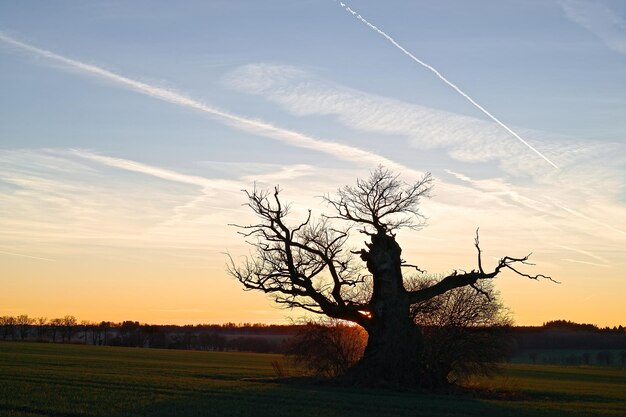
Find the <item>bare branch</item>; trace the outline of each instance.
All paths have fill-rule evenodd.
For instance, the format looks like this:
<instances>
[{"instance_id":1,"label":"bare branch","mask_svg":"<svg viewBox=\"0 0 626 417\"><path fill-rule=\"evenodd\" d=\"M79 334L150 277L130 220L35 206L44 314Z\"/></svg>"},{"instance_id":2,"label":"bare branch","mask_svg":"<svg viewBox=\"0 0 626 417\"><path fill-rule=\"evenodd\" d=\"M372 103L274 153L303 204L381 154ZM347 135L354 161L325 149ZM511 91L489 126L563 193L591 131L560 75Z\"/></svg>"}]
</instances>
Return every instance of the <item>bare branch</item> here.
<instances>
[{"instance_id":1,"label":"bare branch","mask_svg":"<svg viewBox=\"0 0 626 417\"><path fill-rule=\"evenodd\" d=\"M420 289L409 292L409 299L411 303L417 303L435 297L455 288L466 286L474 286L480 280L495 278L504 268L506 268L523 277L536 280L541 279L546 279L558 284L559 282L548 276L541 274L531 275L520 271L513 266L517 263L528 265L533 265L527 261L530 255L520 258L515 258L507 256L502 258L492 272L486 272L483 270L481 256L482 251L479 245L478 230L475 240L475 246L478 252L478 265L479 269L466 272L459 273L455 271L438 282L425 288Z\"/></svg>"},{"instance_id":2,"label":"bare branch","mask_svg":"<svg viewBox=\"0 0 626 417\"><path fill-rule=\"evenodd\" d=\"M477 284L470 284L470 287L474 289L476 292L481 294L486 297L487 300L490 301L492 300L490 294L476 285Z\"/></svg>"},{"instance_id":3,"label":"bare branch","mask_svg":"<svg viewBox=\"0 0 626 417\"><path fill-rule=\"evenodd\" d=\"M290 205L282 202L280 198L280 187L275 187L271 193L267 190L244 191L249 200L247 204L261 221L247 225L234 225L256 251L237 266L229 254L227 272L240 281L246 290L259 290L271 295L277 303L290 307L299 307L312 312L321 313L337 318L363 323L366 319L357 311L363 307L344 301L344 287L358 285L359 279L358 268L351 259L355 256L344 249L349 229L342 230L332 227L326 218L314 223L310 209L305 220L292 227L288 226L286 220Z\"/></svg>"},{"instance_id":4,"label":"bare branch","mask_svg":"<svg viewBox=\"0 0 626 417\"><path fill-rule=\"evenodd\" d=\"M481 273L485 273L484 272L482 265L481 252L482 252L479 245L479 228L476 229L475 246L478 252L477 257L477 261L479 270Z\"/></svg>"},{"instance_id":5,"label":"bare branch","mask_svg":"<svg viewBox=\"0 0 626 417\"><path fill-rule=\"evenodd\" d=\"M324 200L336 211L336 215L330 217L360 224L364 226L363 232L369 235L380 232L389 233L403 227L418 229L424 225L424 217L419 210L418 206L421 197L428 197L432 188L432 177L429 173L413 184L407 184L399 180L398 176L379 166L367 180L357 180L356 186L347 186L339 189L335 196L324 196Z\"/></svg>"},{"instance_id":6,"label":"bare branch","mask_svg":"<svg viewBox=\"0 0 626 417\"><path fill-rule=\"evenodd\" d=\"M403 260L400 266L402 267L406 267L413 268L420 273L426 273L426 270L423 270L418 267L418 266L411 264L405 263L405 261Z\"/></svg>"}]
</instances>

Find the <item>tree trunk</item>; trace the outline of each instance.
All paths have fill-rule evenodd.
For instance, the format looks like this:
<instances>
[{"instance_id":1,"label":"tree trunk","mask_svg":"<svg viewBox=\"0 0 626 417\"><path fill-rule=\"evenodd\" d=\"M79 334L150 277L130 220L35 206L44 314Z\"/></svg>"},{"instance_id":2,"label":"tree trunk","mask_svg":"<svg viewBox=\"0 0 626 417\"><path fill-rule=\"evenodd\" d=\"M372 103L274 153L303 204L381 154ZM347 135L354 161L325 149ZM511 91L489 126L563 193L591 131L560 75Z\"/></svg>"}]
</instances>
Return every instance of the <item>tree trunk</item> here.
<instances>
[{"instance_id":1,"label":"tree trunk","mask_svg":"<svg viewBox=\"0 0 626 417\"><path fill-rule=\"evenodd\" d=\"M420 378L421 374L421 356L423 347L421 330L410 320L406 311L403 317L399 317L395 320L382 320L372 323L368 330L368 343L363 357L350 373L353 378L357 383L369 386L416 386L421 384Z\"/></svg>"},{"instance_id":2,"label":"tree trunk","mask_svg":"<svg viewBox=\"0 0 626 417\"><path fill-rule=\"evenodd\" d=\"M420 384L420 368L423 345L421 330L415 325L410 316L410 306L407 293L404 287L401 269L401 250L394 237L381 231L372 237L371 242L368 246L369 251L363 251L361 255L366 262L373 279L373 292L371 302L371 319L366 328L369 337L363 358L350 373L357 382L367 385L415 386Z\"/></svg>"}]
</instances>

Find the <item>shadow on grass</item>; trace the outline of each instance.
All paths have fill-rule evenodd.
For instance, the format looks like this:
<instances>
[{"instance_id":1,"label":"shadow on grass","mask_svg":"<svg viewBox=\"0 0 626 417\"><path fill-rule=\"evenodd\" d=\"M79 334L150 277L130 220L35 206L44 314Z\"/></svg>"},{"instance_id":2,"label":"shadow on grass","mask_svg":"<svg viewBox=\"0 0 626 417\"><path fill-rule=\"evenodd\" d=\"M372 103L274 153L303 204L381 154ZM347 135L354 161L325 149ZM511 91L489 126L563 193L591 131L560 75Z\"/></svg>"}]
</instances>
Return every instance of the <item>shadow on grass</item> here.
<instances>
[{"instance_id":1,"label":"shadow on grass","mask_svg":"<svg viewBox=\"0 0 626 417\"><path fill-rule=\"evenodd\" d=\"M501 398L494 402L494 394L470 392L429 393L414 391L401 392L382 389L352 388L312 378L287 378L282 379L247 380L234 389L195 393L174 399L167 399L124 415L177 416L240 416L273 417L288 416L311 417L323 416L328 417L364 417L368 416L393 417L409 416L413 417L426 416L431 417L484 416L553 416L558 414L537 408L525 409L524 399L520 397L514 399L518 404L505 402ZM490 401L485 401L481 396L489 397ZM507 402L511 400L507 395Z\"/></svg>"},{"instance_id":2,"label":"shadow on grass","mask_svg":"<svg viewBox=\"0 0 626 417\"><path fill-rule=\"evenodd\" d=\"M35 407L27 406L8 406L0 405L0 415L4 416L23 415L45 416L54 417L89 417L89 414L69 412L65 411L55 411L40 409Z\"/></svg>"}]
</instances>

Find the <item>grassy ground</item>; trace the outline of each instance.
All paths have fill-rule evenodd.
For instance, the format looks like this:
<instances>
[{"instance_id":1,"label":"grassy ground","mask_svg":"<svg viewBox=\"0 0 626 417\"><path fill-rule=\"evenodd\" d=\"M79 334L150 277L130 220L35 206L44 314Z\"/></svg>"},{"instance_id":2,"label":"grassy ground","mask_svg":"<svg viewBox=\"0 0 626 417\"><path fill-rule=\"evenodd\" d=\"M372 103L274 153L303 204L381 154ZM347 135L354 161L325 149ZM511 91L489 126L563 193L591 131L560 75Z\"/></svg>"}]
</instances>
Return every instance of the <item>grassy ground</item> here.
<instances>
[{"instance_id":1,"label":"grassy ground","mask_svg":"<svg viewBox=\"0 0 626 417\"><path fill-rule=\"evenodd\" d=\"M622 355L626 353L625 349L533 349L517 353L509 361L513 363L528 364L574 365L590 365L605 366L624 367L622 360ZM598 356L604 354L610 356L610 363L607 365L605 360Z\"/></svg>"},{"instance_id":2,"label":"grassy ground","mask_svg":"<svg viewBox=\"0 0 626 417\"><path fill-rule=\"evenodd\" d=\"M472 381L475 386L508 394L484 397L467 395L436 395L424 393L368 390L301 383L275 383L271 362L283 359L276 355L220 353L5 342L0 344L0 416L40 417L45 416L265 416L430 416L626 416L626 371L614 368L576 367L562 367L543 365L508 365L504 374L494 379ZM285 368L286 373L294 374L296 370Z\"/></svg>"}]
</instances>

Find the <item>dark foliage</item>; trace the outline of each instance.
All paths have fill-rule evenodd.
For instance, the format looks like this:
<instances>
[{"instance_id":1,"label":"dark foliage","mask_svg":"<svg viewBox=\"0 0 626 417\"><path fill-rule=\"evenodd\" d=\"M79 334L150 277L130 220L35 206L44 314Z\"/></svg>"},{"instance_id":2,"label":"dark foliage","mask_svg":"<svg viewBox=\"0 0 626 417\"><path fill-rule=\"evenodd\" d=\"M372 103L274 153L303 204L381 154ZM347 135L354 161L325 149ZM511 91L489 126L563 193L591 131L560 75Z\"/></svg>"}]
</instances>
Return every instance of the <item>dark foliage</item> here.
<instances>
[{"instance_id":1,"label":"dark foliage","mask_svg":"<svg viewBox=\"0 0 626 417\"><path fill-rule=\"evenodd\" d=\"M423 330L425 345L423 354L424 370L423 378L429 381L429 386L443 386L476 375L490 375L498 371L498 364L508 356L512 347L511 327L512 322L494 290L491 281L477 283L477 290L469 287L460 287L412 307L412 313L415 321ZM422 279L410 282L412 286L418 287L428 285L429 280Z\"/></svg>"},{"instance_id":2,"label":"dark foliage","mask_svg":"<svg viewBox=\"0 0 626 417\"><path fill-rule=\"evenodd\" d=\"M289 341L287 348L287 353L293 360L296 365L303 367L317 376L326 377L333 377L345 375L351 367L355 365L362 357L367 341L367 334L360 327L352 326L332 320L305 323Z\"/></svg>"}]
</instances>

